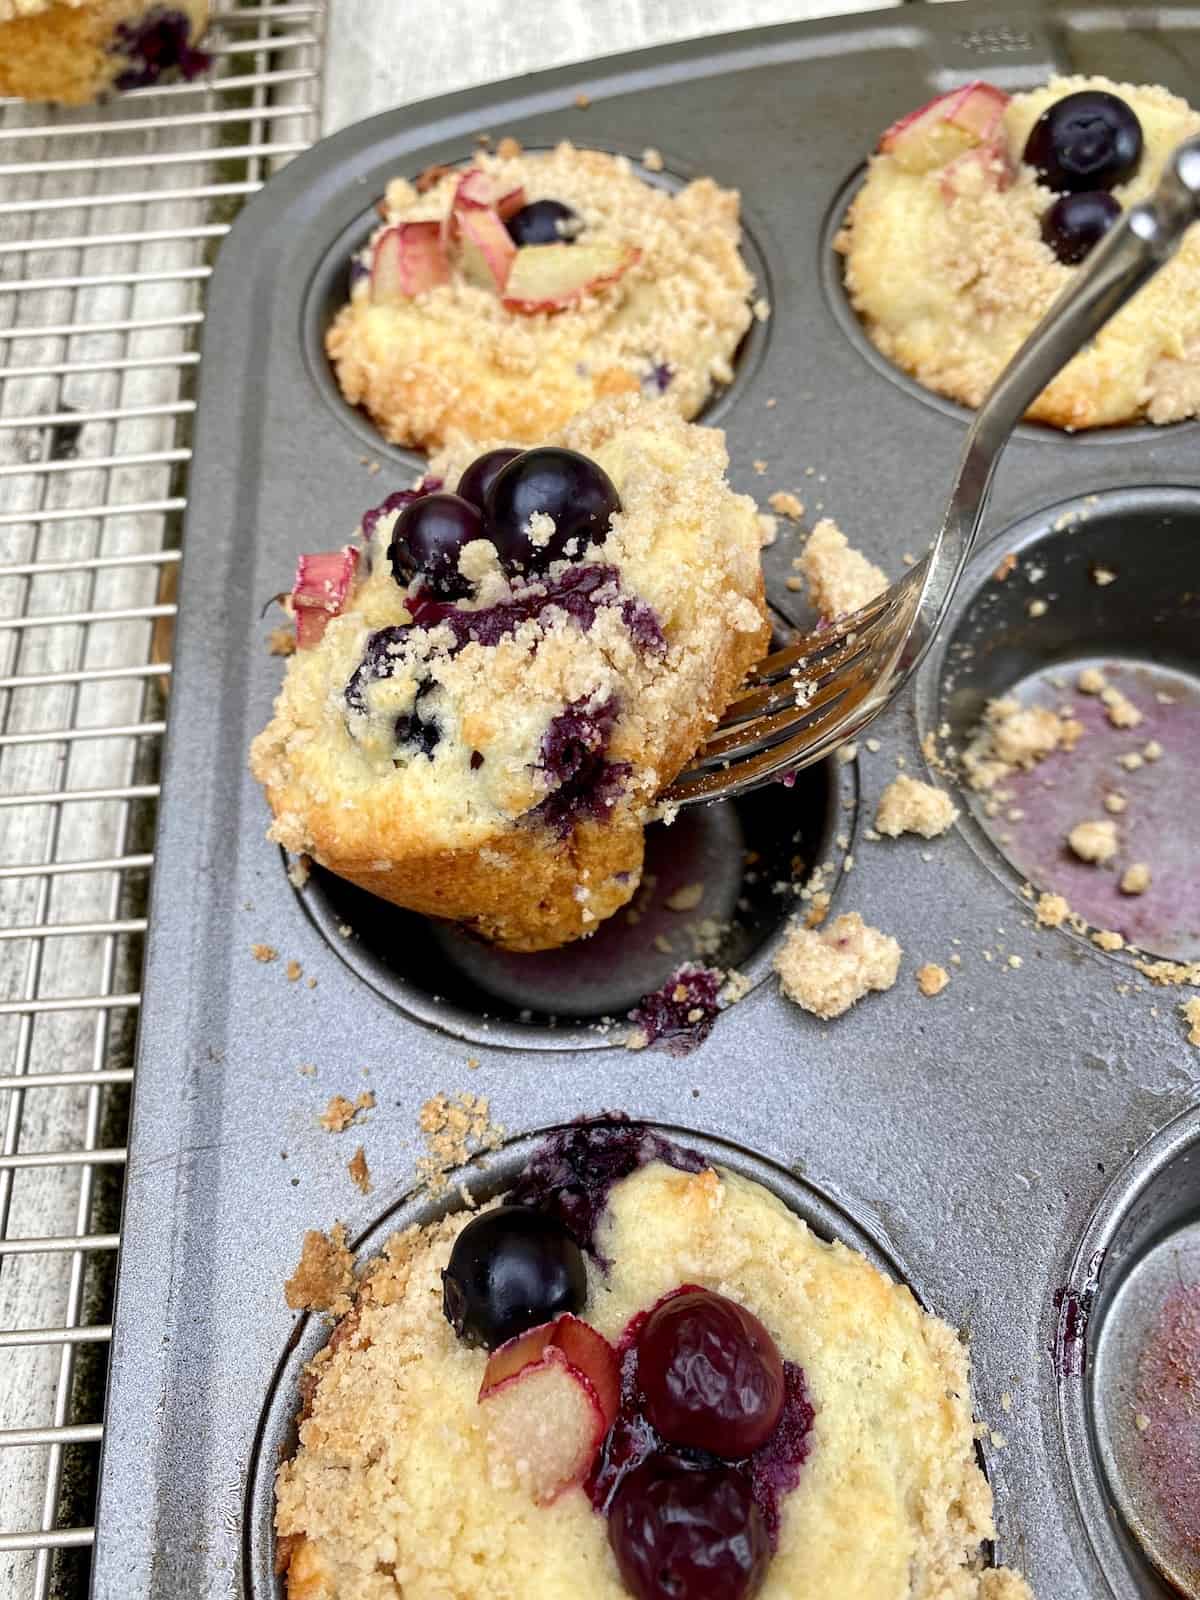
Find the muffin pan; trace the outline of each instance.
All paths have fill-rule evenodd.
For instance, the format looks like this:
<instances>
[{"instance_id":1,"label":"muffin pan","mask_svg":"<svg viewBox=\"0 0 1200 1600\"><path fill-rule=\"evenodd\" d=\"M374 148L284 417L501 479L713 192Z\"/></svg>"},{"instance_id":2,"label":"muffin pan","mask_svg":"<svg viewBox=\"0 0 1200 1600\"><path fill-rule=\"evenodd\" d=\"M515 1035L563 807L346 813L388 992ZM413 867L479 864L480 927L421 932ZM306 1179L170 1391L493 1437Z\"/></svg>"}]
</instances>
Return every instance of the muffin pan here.
<instances>
[{"instance_id":1,"label":"muffin pan","mask_svg":"<svg viewBox=\"0 0 1200 1600\"><path fill-rule=\"evenodd\" d=\"M682 817L652 842L659 880L640 920L577 952L513 963L315 875L298 894L264 836L267 810L245 764L280 677L258 612L302 551L336 543L416 465L335 400L313 350L345 257L389 175L467 158L480 131L542 145L563 137L639 156L654 145L673 174L707 173L742 190L770 318L712 411L728 432L735 487L795 493L895 576L931 539L963 435L962 417L885 377L839 319L827 255L830 220L882 126L956 82L982 74L1015 89L1062 70L1099 71L1195 93L1200 51L1194 7L1022 7L995 25L991 8L968 1L687 43L428 102L344 130L280 173L232 230L211 286L142 1021L93 1591L98 1600L274 1595L269 1556L270 1482L300 1359L323 1335L282 1303L304 1230L340 1218L367 1249L429 1203L412 1191L420 1106L438 1091L479 1093L515 1141L467 1181L501 1182L533 1131L610 1108L719 1143L719 1158L766 1179L822 1232L883 1253L932 1309L969 1333L1000 1537L996 1552L1057 1600L1147 1596L1200 1592L1178 1558L1179 1529L1146 1492L1155 1475L1124 1402L1164 1313L1167 1259L1191 1272L1200 1195L1191 1165L1197 1056L1177 1009L1184 989L1149 990L1129 963L1064 930L1036 930L1019 886L1036 858L971 808L944 839L867 840L878 795L899 769L924 776L921 736L949 721L958 737L988 694L1097 663L1167 678L1194 709L1200 472L1192 426L1077 439L1026 429L1003 460L982 546L936 655L858 753L732 807ZM688 1058L620 1049L602 1025L689 955L685 918L662 908L676 880L702 882L718 921L738 910L719 957L764 980L786 919L794 854L808 866L835 857L838 911L857 910L905 947L899 985L825 1027L758 982ZM1178 892L1136 936L1155 955L1194 953L1198 839L1191 805L1164 804L1144 851ZM775 606L804 616L784 582L800 538L784 521L764 561ZM357 1128L333 1137L316 1122L329 1097L367 1088L377 1104ZM952 971L946 992L923 999L912 973L929 960ZM375 1189L362 1196L345 1171L356 1144L364 1145ZM1164 716L1160 739L1182 771L1197 755ZM1049 609L1029 619L1031 560ZM1008 550L1021 558L1004 586L989 577ZM1089 572L1101 560L1119 579L1099 589Z\"/></svg>"}]
</instances>

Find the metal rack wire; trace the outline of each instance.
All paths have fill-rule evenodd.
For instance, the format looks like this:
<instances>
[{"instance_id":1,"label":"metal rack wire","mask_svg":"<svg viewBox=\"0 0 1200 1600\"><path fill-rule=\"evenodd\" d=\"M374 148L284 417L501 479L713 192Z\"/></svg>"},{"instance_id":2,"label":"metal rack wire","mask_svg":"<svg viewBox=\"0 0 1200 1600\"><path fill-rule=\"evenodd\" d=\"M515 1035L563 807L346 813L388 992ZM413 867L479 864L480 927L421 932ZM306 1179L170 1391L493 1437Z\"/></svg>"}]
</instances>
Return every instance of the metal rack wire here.
<instances>
[{"instance_id":1,"label":"metal rack wire","mask_svg":"<svg viewBox=\"0 0 1200 1600\"><path fill-rule=\"evenodd\" d=\"M103 107L68 113L0 101L0 1595L30 1600L86 1593L127 1115L166 685L204 289L218 245L242 201L318 134L326 1L227 4L209 34L213 71L199 82L131 93Z\"/></svg>"}]
</instances>

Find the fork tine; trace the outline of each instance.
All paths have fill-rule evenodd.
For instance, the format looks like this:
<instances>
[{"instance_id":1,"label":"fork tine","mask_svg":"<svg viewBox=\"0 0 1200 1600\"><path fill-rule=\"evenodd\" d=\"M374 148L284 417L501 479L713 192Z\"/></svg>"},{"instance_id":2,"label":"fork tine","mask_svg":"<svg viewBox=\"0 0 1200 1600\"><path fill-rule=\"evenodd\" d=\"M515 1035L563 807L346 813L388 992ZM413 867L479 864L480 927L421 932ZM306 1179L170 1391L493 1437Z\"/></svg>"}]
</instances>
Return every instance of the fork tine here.
<instances>
[{"instance_id":1,"label":"fork tine","mask_svg":"<svg viewBox=\"0 0 1200 1600\"><path fill-rule=\"evenodd\" d=\"M669 803L684 804L699 800L731 797L790 770L797 770L819 759L839 741L847 721L875 692L903 638L886 629L875 629L868 648L856 660L853 671L833 673L810 702L714 735L691 766L662 796ZM872 718L885 700L856 725L855 731Z\"/></svg>"},{"instance_id":2,"label":"fork tine","mask_svg":"<svg viewBox=\"0 0 1200 1600\"><path fill-rule=\"evenodd\" d=\"M753 677L761 682L777 678L803 662L831 650L849 635L864 631L885 612L893 608L897 598L898 584L886 590L859 610L841 616L829 623L800 636L758 662L752 670Z\"/></svg>"},{"instance_id":3,"label":"fork tine","mask_svg":"<svg viewBox=\"0 0 1200 1600\"><path fill-rule=\"evenodd\" d=\"M815 722L808 723L790 738L778 742L730 767L694 768L673 783L660 797L665 803L683 805L703 800L730 799L791 771L798 771L823 758L842 738L841 731L849 714L868 698L875 685L866 674L857 680L857 694L850 685ZM887 703L885 698L857 727L864 726Z\"/></svg>"},{"instance_id":4,"label":"fork tine","mask_svg":"<svg viewBox=\"0 0 1200 1600\"><path fill-rule=\"evenodd\" d=\"M861 634L849 635L841 643L836 652L825 656L812 672L801 673L798 666L789 673L773 681L751 689L728 707L721 720L718 731L734 727L766 712L798 704L797 690L804 683L817 690L853 663L869 646L873 628Z\"/></svg>"}]
</instances>

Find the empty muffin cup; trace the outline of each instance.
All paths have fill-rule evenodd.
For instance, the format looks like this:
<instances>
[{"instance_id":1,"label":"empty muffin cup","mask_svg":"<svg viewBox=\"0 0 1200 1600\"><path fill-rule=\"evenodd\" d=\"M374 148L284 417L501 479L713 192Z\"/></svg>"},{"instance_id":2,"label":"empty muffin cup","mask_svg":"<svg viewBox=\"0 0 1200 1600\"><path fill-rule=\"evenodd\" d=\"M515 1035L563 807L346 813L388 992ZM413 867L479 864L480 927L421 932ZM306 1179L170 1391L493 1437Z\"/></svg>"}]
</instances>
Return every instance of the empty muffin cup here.
<instances>
[{"instance_id":1,"label":"empty muffin cup","mask_svg":"<svg viewBox=\"0 0 1200 1600\"><path fill-rule=\"evenodd\" d=\"M1127 945L1176 962L1200 957L1200 854L1191 820L1200 772L1200 588L1190 583L1200 531L1200 492L1183 488L1137 488L1090 494L1036 513L991 542L973 567L974 586L943 650L935 683L922 695L922 735L964 782L973 844L1015 888L1063 897L1076 931L1097 930L1102 949ZM1032 709L1039 727L1011 719Z\"/></svg>"},{"instance_id":2,"label":"empty muffin cup","mask_svg":"<svg viewBox=\"0 0 1200 1600\"><path fill-rule=\"evenodd\" d=\"M851 830L858 785L853 765L833 761L800 773L791 787L777 782L734 801L682 810L671 824L657 823L647 831L645 872L635 898L587 939L556 950L526 955L499 950L448 924L435 923L395 907L316 867L299 893L306 910L335 953L372 987L410 1015L460 1037L493 1044L518 1043L526 1048L593 1048L622 1043L630 1032L629 1012L683 967L739 973L753 985L766 977L787 920L797 906L796 890L811 870L840 853L833 836Z\"/></svg>"},{"instance_id":3,"label":"empty muffin cup","mask_svg":"<svg viewBox=\"0 0 1200 1600\"><path fill-rule=\"evenodd\" d=\"M1200 1596L1200 1455L1198 1448L1197 1384L1200 1379L1200 1112L1192 1110L1173 1121L1134 1158L1105 1197L1082 1242L1060 1308L1056 1354L1061 1378L1059 1400L1069 1464L1096 1554L1116 1592L1160 1596Z\"/></svg>"}]
</instances>

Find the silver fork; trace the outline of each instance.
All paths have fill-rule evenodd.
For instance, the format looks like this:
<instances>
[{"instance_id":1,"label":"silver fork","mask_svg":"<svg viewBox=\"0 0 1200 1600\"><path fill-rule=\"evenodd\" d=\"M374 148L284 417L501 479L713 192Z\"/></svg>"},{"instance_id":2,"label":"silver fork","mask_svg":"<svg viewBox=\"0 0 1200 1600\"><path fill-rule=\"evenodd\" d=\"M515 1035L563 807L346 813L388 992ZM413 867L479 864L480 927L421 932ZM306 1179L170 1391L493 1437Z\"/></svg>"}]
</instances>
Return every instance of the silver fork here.
<instances>
[{"instance_id":1,"label":"silver fork","mask_svg":"<svg viewBox=\"0 0 1200 1600\"><path fill-rule=\"evenodd\" d=\"M894 700L926 654L944 618L976 539L999 457L1029 405L1067 363L1173 255L1189 225L1200 220L1200 137L1193 137L1174 151L1152 196L1132 207L1093 252L1085 269L1062 294L1009 363L985 399L967 433L957 475L939 532L928 554L900 580L862 609L832 621L767 656L752 672L746 690L730 707L687 771L659 798L678 805L729 798L817 761L858 733Z\"/></svg>"}]
</instances>

